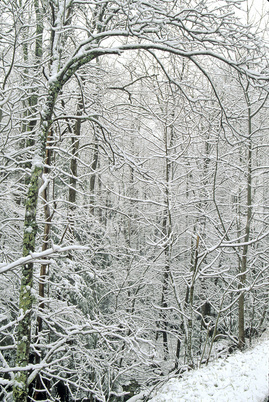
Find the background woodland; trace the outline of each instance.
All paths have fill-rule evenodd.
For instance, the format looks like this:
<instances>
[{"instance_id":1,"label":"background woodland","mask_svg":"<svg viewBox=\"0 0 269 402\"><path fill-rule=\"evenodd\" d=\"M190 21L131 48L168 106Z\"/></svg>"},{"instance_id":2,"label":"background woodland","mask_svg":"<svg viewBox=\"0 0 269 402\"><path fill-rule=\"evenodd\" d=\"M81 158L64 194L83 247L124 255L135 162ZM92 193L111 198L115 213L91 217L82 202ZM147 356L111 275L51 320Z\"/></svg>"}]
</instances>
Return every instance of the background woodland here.
<instances>
[{"instance_id":1,"label":"background woodland","mask_svg":"<svg viewBox=\"0 0 269 402\"><path fill-rule=\"evenodd\" d=\"M145 1L140 0L1 0L0 5L0 254L0 399L6 401L122 401L144 389L154 386L167 377L198 366L237 347L242 349L268 326L269 273L268 264L269 212L268 37L263 19L253 24L247 1L160 0Z\"/></svg>"}]
</instances>

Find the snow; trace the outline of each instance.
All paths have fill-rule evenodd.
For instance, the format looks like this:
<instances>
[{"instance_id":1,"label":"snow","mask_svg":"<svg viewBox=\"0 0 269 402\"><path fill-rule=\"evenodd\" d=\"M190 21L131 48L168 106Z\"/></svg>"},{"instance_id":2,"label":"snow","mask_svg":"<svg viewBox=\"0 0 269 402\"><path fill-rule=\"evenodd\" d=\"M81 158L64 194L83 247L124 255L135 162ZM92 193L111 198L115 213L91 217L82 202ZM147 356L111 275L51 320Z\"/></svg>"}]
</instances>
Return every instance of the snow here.
<instances>
[{"instance_id":1,"label":"snow","mask_svg":"<svg viewBox=\"0 0 269 402\"><path fill-rule=\"evenodd\" d=\"M0 274L4 273L17 267L26 264L31 261L39 261L39 263L42 263L41 259L55 253L56 252L61 253L72 250L84 251L88 251L89 247L77 245L72 245L64 247L59 246L57 245L53 245L53 247L41 252L31 253L25 257L21 257L21 258L10 263L0 263ZM50 261L46 259L42 262L47 264L51 262Z\"/></svg>"},{"instance_id":2,"label":"snow","mask_svg":"<svg viewBox=\"0 0 269 402\"><path fill-rule=\"evenodd\" d=\"M37 154L37 155L34 156L32 160L32 169L34 170L35 167L42 168L43 166L43 161L42 157Z\"/></svg>"},{"instance_id":3,"label":"snow","mask_svg":"<svg viewBox=\"0 0 269 402\"><path fill-rule=\"evenodd\" d=\"M179 402L189 401L208 402L212 401L225 402L246 402L250 401L257 402L266 402L269 394L269 331L257 343L254 348L245 352L237 352L225 359L220 359L202 368L192 371L183 374L182 379L174 378L168 381L150 400L152 402ZM142 399L136 399L137 402Z\"/></svg>"},{"instance_id":4,"label":"snow","mask_svg":"<svg viewBox=\"0 0 269 402\"><path fill-rule=\"evenodd\" d=\"M47 176L44 172L42 175L42 177L43 183L41 187L39 189L39 196L42 196L43 191L47 188L49 181Z\"/></svg>"}]
</instances>

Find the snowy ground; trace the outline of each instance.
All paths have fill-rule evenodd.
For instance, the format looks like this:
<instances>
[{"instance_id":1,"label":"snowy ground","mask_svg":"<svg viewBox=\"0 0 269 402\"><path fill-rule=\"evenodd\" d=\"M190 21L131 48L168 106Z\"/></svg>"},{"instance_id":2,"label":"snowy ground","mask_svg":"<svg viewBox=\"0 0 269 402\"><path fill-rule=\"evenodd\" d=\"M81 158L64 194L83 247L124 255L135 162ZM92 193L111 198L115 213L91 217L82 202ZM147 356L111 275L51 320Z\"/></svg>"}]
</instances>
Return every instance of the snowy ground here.
<instances>
[{"instance_id":1,"label":"snowy ground","mask_svg":"<svg viewBox=\"0 0 269 402\"><path fill-rule=\"evenodd\" d=\"M191 402L249 402L247 401L262 402L267 401L269 394L269 337L267 332L256 344L252 349L242 353L238 351L226 359L220 359L203 368L185 373L181 379L170 379L156 394L152 394L151 402L182 402L186 401ZM128 400L132 402L142 401L138 395Z\"/></svg>"}]
</instances>

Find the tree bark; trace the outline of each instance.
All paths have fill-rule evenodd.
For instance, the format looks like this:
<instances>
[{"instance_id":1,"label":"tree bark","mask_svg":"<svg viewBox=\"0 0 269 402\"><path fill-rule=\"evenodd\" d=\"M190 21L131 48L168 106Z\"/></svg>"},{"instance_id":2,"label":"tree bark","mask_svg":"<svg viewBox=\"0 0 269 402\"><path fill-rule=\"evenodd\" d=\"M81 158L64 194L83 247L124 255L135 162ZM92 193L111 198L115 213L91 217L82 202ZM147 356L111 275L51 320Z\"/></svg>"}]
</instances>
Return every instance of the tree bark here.
<instances>
[{"instance_id":1,"label":"tree bark","mask_svg":"<svg viewBox=\"0 0 269 402\"><path fill-rule=\"evenodd\" d=\"M46 156L46 146L48 134L52 123L52 114L54 106L60 87L59 85L55 85L50 88L45 111L41 125L41 134L39 140L39 151L33 161L32 170L25 208L24 232L23 241L23 256L26 256L35 251L35 241L38 228L37 221L37 207L40 177L43 172L43 162ZM17 366L24 369L23 371L18 371L15 376L15 383L13 389L13 394L14 402L27 402L28 388L27 382L28 376L28 371L26 368L29 362L29 358L31 337L31 316L34 299L32 294L33 282L33 276L34 264L31 262L24 265L22 271L19 306L20 310L20 316L17 335L17 358L16 362Z\"/></svg>"},{"instance_id":2,"label":"tree bark","mask_svg":"<svg viewBox=\"0 0 269 402\"><path fill-rule=\"evenodd\" d=\"M244 241L242 256L240 267L240 277L239 290L244 289L246 278L247 262L248 244L250 236L250 226L252 214L252 142L251 138L252 130L252 123L251 108L248 91L249 83L245 90L245 96L248 108L248 138L247 161L247 213L245 230ZM245 345L245 322L245 302L244 291L242 290L239 299L238 322L238 328L239 348L243 349Z\"/></svg>"}]
</instances>

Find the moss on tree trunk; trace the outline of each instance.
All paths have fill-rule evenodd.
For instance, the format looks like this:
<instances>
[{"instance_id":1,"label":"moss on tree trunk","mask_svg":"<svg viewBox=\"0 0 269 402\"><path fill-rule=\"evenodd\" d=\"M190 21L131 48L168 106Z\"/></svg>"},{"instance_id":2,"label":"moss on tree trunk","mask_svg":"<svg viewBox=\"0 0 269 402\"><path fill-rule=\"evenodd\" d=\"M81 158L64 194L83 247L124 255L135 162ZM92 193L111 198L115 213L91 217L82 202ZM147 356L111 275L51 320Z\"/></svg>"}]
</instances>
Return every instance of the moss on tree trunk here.
<instances>
[{"instance_id":1,"label":"moss on tree trunk","mask_svg":"<svg viewBox=\"0 0 269 402\"><path fill-rule=\"evenodd\" d=\"M17 358L16 365L22 368L27 366L29 362L29 358L31 334L31 315L33 303L32 286L33 288L33 261L23 266L21 281L20 296L19 306L20 314L17 336ZM38 198L39 178L42 171L42 166L35 166L31 176L25 210L24 236L23 239L23 256L26 256L35 250L35 239L37 231L36 214L37 202ZM28 371L21 371L16 374L15 378L16 382L13 390L14 402L22 401L23 402L27 400L27 383Z\"/></svg>"}]
</instances>

